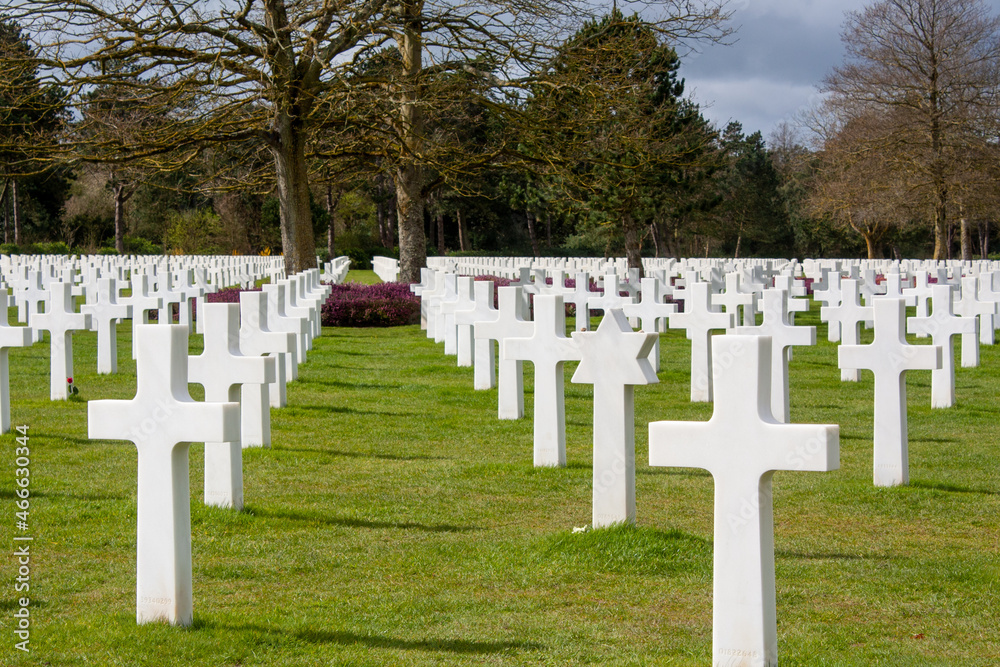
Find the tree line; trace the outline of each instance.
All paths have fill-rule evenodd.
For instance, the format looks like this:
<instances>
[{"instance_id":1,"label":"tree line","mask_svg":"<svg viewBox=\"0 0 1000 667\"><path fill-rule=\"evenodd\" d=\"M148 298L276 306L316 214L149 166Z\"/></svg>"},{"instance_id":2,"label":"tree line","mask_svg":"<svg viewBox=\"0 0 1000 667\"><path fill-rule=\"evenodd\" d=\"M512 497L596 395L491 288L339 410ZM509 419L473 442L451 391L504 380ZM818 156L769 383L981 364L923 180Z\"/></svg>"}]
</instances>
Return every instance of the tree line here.
<instances>
[{"instance_id":1,"label":"tree line","mask_svg":"<svg viewBox=\"0 0 1000 667\"><path fill-rule=\"evenodd\" d=\"M697 41L727 41L732 35L726 2L692 3L684 0L603 7L575 0L511 0L503 3L357 0L254 0L179 4L171 0L14 0L0 19L0 209L6 242L61 241L68 247L124 252L283 252L290 272L314 266L317 251L365 259L372 252L399 253L403 280L416 280L429 252L624 255L636 267L644 256L987 256L999 209L1000 21L981 0L882 0L847 16L843 36L848 58L822 82L823 102L795 124L783 124L768 140L734 122L715 128L686 94L678 70L686 51Z\"/></svg>"}]
</instances>

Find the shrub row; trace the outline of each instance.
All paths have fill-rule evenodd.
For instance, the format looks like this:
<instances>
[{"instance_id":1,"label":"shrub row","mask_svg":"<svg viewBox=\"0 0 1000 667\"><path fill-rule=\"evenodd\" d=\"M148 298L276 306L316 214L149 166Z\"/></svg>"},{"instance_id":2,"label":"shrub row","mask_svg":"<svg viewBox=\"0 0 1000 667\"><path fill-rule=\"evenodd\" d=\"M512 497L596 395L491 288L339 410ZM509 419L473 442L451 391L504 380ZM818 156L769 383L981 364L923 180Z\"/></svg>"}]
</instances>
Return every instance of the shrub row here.
<instances>
[{"instance_id":1,"label":"shrub row","mask_svg":"<svg viewBox=\"0 0 1000 667\"><path fill-rule=\"evenodd\" d=\"M323 326L351 327L380 327L399 326L420 323L420 299L410 292L409 284L401 283L385 283L370 285L362 285L355 282L332 286L333 290L321 310L321 321Z\"/></svg>"}]
</instances>

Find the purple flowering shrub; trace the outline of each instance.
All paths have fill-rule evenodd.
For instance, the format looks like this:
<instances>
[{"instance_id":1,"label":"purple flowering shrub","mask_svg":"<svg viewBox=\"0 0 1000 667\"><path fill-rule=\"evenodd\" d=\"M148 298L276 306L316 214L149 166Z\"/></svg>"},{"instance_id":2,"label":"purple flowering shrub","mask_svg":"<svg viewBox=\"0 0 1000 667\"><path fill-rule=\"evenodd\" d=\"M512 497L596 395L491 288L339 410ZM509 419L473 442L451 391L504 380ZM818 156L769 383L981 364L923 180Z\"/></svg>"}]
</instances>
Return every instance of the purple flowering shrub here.
<instances>
[{"instance_id":1,"label":"purple flowering shrub","mask_svg":"<svg viewBox=\"0 0 1000 667\"><path fill-rule=\"evenodd\" d=\"M380 327L399 326L420 323L420 299L410 291L408 283L394 283L368 285L349 283L331 286L333 290L321 310L322 326L355 327Z\"/></svg>"},{"instance_id":2,"label":"purple flowering shrub","mask_svg":"<svg viewBox=\"0 0 1000 667\"><path fill-rule=\"evenodd\" d=\"M209 293L206 297L206 303L240 303L240 293L244 291L262 291L259 287L247 290L237 287L229 287L213 293Z\"/></svg>"}]
</instances>

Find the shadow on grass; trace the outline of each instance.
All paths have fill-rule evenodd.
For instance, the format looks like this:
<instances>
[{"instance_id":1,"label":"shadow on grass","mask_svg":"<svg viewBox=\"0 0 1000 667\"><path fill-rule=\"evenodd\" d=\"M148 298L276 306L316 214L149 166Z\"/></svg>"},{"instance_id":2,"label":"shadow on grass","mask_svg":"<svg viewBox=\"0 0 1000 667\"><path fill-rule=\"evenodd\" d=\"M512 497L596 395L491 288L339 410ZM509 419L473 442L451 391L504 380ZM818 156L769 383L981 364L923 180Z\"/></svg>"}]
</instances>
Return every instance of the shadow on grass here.
<instances>
[{"instance_id":1,"label":"shadow on grass","mask_svg":"<svg viewBox=\"0 0 1000 667\"><path fill-rule=\"evenodd\" d=\"M301 385L316 385L328 387L359 390L368 389L382 390L401 389L403 386L396 384L379 384L356 382L347 382L335 380L329 380L311 379L308 378L299 380Z\"/></svg>"},{"instance_id":2,"label":"shadow on grass","mask_svg":"<svg viewBox=\"0 0 1000 667\"><path fill-rule=\"evenodd\" d=\"M409 417L418 416L417 413L409 412L399 412L368 410L359 410L347 407L324 405L297 405L287 407L283 410L283 414L292 416L299 411L308 411L323 412L339 414L348 414L381 416L402 417Z\"/></svg>"},{"instance_id":3,"label":"shadow on grass","mask_svg":"<svg viewBox=\"0 0 1000 667\"><path fill-rule=\"evenodd\" d=\"M1000 494L1000 492L987 489L981 489L925 480L910 480L909 485L911 488L933 490L948 492L976 494L995 496Z\"/></svg>"},{"instance_id":4,"label":"shadow on grass","mask_svg":"<svg viewBox=\"0 0 1000 667\"><path fill-rule=\"evenodd\" d=\"M124 494L112 495L114 494L88 493L75 493L53 492L45 494L32 492L32 497L44 495L53 499L57 498L84 501L90 501L94 502L105 501L116 501L131 500L132 496Z\"/></svg>"},{"instance_id":5,"label":"shadow on grass","mask_svg":"<svg viewBox=\"0 0 1000 667\"><path fill-rule=\"evenodd\" d=\"M250 506L244 506L243 512L255 517L279 519L289 521L300 521L310 523L317 523L332 526L355 528L415 530L434 533L462 533L481 530L478 526L459 526L448 524L423 524L415 522L401 522L379 521L331 516L322 514L280 509L268 509Z\"/></svg>"},{"instance_id":6,"label":"shadow on grass","mask_svg":"<svg viewBox=\"0 0 1000 667\"><path fill-rule=\"evenodd\" d=\"M0 490L0 499L18 499L21 497L16 494L15 490ZM33 487L30 490L30 498L42 498L54 495L48 492L42 491L36 491Z\"/></svg>"},{"instance_id":7,"label":"shadow on grass","mask_svg":"<svg viewBox=\"0 0 1000 667\"><path fill-rule=\"evenodd\" d=\"M661 467L641 467L636 466L636 474L661 476L659 475L671 476L694 477L712 477L711 473L706 470L698 468L683 468Z\"/></svg>"},{"instance_id":8,"label":"shadow on grass","mask_svg":"<svg viewBox=\"0 0 1000 667\"><path fill-rule=\"evenodd\" d=\"M398 455L344 451L318 448L314 449L298 448L280 446L272 448L276 452L292 452L299 453L320 454L337 457L365 459L400 461L431 460L450 460L451 457L422 455Z\"/></svg>"},{"instance_id":9,"label":"shadow on grass","mask_svg":"<svg viewBox=\"0 0 1000 667\"><path fill-rule=\"evenodd\" d=\"M454 639L430 639L410 640L373 634L362 634L345 631L331 631L306 628L291 631L254 624L232 624L218 623L196 619L194 623L194 629L204 628L237 632L248 632L286 637L290 634L300 640L314 644L364 645L372 648L445 652L469 655L481 655L503 653L515 650L542 650L544 646L535 642L458 640Z\"/></svg>"},{"instance_id":10,"label":"shadow on grass","mask_svg":"<svg viewBox=\"0 0 1000 667\"><path fill-rule=\"evenodd\" d=\"M874 560L887 561L896 560L896 557L886 556L879 556L867 554L852 554L837 552L808 552L784 550L775 550L775 555L786 558L809 560Z\"/></svg>"}]
</instances>

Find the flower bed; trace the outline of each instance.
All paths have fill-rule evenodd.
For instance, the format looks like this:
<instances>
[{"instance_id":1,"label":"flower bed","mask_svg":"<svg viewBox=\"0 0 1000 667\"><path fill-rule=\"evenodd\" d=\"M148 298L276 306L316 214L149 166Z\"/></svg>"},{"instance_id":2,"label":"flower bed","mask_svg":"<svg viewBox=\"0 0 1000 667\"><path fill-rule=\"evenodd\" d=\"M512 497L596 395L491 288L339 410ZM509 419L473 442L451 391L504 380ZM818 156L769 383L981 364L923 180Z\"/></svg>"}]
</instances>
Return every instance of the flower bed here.
<instances>
[{"instance_id":1,"label":"flower bed","mask_svg":"<svg viewBox=\"0 0 1000 667\"><path fill-rule=\"evenodd\" d=\"M321 310L322 326L355 327L380 327L399 326L420 323L420 302L418 297L411 293L407 283L384 283L372 285L366 285L355 283L332 285L333 290Z\"/></svg>"}]
</instances>

